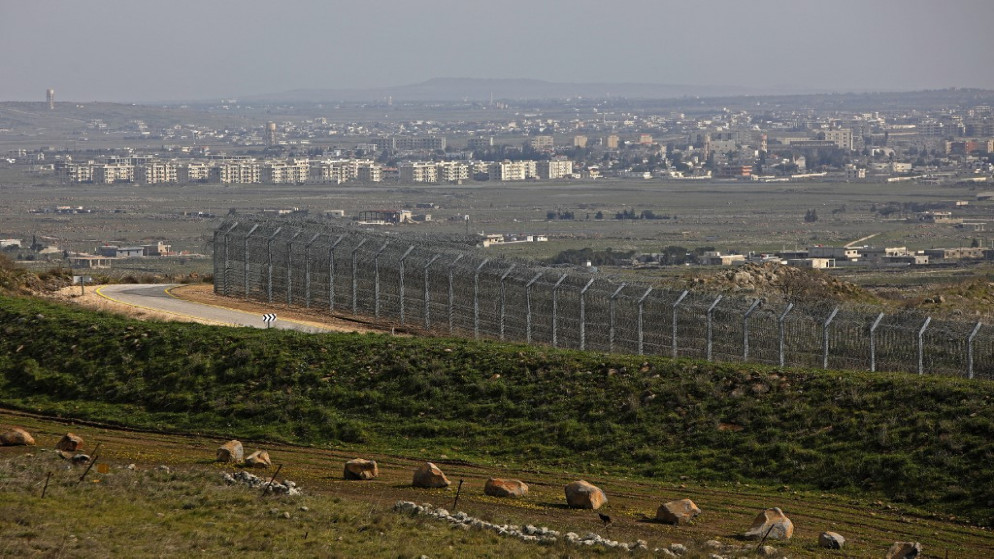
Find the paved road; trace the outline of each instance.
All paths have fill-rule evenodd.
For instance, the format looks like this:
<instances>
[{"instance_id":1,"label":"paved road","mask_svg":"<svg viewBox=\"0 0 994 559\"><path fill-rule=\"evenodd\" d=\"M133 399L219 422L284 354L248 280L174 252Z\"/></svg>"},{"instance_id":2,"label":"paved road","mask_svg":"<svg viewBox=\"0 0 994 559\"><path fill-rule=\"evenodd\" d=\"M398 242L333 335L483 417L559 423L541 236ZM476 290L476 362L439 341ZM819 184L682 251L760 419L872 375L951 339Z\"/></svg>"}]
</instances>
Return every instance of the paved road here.
<instances>
[{"instance_id":1,"label":"paved road","mask_svg":"<svg viewBox=\"0 0 994 559\"><path fill-rule=\"evenodd\" d=\"M198 318L228 325L266 328L262 315L183 300L171 294L169 290L179 284L149 284L147 285L110 285L97 288L96 292L102 297L120 303L144 309L167 313L190 318ZM314 333L328 332L332 330L278 318L271 327Z\"/></svg>"}]
</instances>

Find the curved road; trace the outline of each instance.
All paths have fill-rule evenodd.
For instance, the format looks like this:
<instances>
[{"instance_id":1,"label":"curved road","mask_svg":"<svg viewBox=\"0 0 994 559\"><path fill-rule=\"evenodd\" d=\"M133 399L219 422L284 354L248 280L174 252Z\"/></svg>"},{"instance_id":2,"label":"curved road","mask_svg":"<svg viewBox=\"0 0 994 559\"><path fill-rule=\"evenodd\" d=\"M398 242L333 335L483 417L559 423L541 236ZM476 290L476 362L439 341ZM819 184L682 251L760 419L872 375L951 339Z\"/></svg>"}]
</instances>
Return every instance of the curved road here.
<instances>
[{"instance_id":1,"label":"curved road","mask_svg":"<svg viewBox=\"0 0 994 559\"><path fill-rule=\"evenodd\" d=\"M108 285L97 288L96 293L102 297L115 302L143 309L166 313L188 318L200 319L231 326L243 326L259 328L266 328L261 315L237 310L183 300L171 294L170 290L180 284L150 284L146 285ZM278 318L272 325L272 328L289 329L312 333L330 332L331 330L307 324Z\"/></svg>"}]
</instances>

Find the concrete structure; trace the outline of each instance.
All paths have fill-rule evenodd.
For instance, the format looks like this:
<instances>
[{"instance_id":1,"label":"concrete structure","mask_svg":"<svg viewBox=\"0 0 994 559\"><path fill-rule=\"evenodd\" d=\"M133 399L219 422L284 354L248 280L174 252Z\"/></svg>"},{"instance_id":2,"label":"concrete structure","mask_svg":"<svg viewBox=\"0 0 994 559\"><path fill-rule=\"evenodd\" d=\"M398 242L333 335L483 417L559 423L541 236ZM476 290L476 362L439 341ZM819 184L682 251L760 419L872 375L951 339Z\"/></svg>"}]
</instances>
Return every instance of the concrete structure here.
<instances>
[{"instance_id":1,"label":"concrete structure","mask_svg":"<svg viewBox=\"0 0 994 559\"><path fill-rule=\"evenodd\" d=\"M556 157L549 160L545 160L536 162L536 173L539 178L546 179L552 179L571 178L573 171L573 162L565 157Z\"/></svg>"},{"instance_id":2,"label":"concrete structure","mask_svg":"<svg viewBox=\"0 0 994 559\"><path fill-rule=\"evenodd\" d=\"M464 163L455 161L447 161L437 163L438 175L438 181L445 183L460 183L470 178L470 166Z\"/></svg>"},{"instance_id":3,"label":"concrete structure","mask_svg":"<svg viewBox=\"0 0 994 559\"><path fill-rule=\"evenodd\" d=\"M550 135L539 135L528 138L525 143L526 147L539 151L553 150L554 146L554 137Z\"/></svg>"},{"instance_id":4,"label":"concrete structure","mask_svg":"<svg viewBox=\"0 0 994 559\"><path fill-rule=\"evenodd\" d=\"M70 266L70 267L75 268L95 269L98 268L110 268L113 258L101 256L83 255L72 255L68 257Z\"/></svg>"},{"instance_id":5,"label":"concrete structure","mask_svg":"<svg viewBox=\"0 0 994 559\"><path fill-rule=\"evenodd\" d=\"M614 150L619 148L619 136L614 134L606 136L604 143L606 148Z\"/></svg>"},{"instance_id":6,"label":"concrete structure","mask_svg":"<svg viewBox=\"0 0 994 559\"><path fill-rule=\"evenodd\" d=\"M431 162L403 162L398 165L399 178L401 182L410 183L437 183L439 178L438 175L438 168L436 164Z\"/></svg>"},{"instance_id":7,"label":"concrete structure","mask_svg":"<svg viewBox=\"0 0 994 559\"><path fill-rule=\"evenodd\" d=\"M178 169L176 164L169 162L150 162L135 167L134 177L136 182L144 184L174 183L178 182Z\"/></svg>"},{"instance_id":8,"label":"concrete structure","mask_svg":"<svg viewBox=\"0 0 994 559\"><path fill-rule=\"evenodd\" d=\"M588 143L588 137L584 135L575 135L573 141L573 146L577 148L586 148Z\"/></svg>"},{"instance_id":9,"label":"concrete structure","mask_svg":"<svg viewBox=\"0 0 994 559\"><path fill-rule=\"evenodd\" d=\"M93 167L92 182L100 184L111 184L121 182L134 182L134 165L115 163L98 164Z\"/></svg>"},{"instance_id":10,"label":"concrete structure","mask_svg":"<svg viewBox=\"0 0 994 559\"><path fill-rule=\"evenodd\" d=\"M819 133L819 139L832 142L837 148L849 151L853 151L853 134L851 129L847 129L842 129L825 130Z\"/></svg>"},{"instance_id":11,"label":"concrete structure","mask_svg":"<svg viewBox=\"0 0 994 559\"><path fill-rule=\"evenodd\" d=\"M252 184L261 182L261 172L260 165L254 161L226 161L220 163L210 169L210 178L211 182L226 184Z\"/></svg>"},{"instance_id":12,"label":"concrete structure","mask_svg":"<svg viewBox=\"0 0 994 559\"><path fill-rule=\"evenodd\" d=\"M55 89L49 88L46 92L46 97L48 105L49 110L54 110L55 106Z\"/></svg>"},{"instance_id":13,"label":"concrete structure","mask_svg":"<svg viewBox=\"0 0 994 559\"><path fill-rule=\"evenodd\" d=\"M308 160L292 160L288 162L278 161L266 162L263 166L261 172L261 182L268 184L303 184L308 181L310 167Z\"/></svg>"},{"instance_id":14,"label":"concrete structure","mask_svg":"<svg viewBox=\"0 0 994 559\"><path fill-rule=\"evenodd\" d=\"M265 133L265 139L266 145L271 147L278 145L277 130L277 126L275 122L268 122L266 126Z\"/></svg>"},{"instance_id":15,"label":"concrete structure","mask_svg":"<svg viewBox=\"0 0 994 559\"><path fill-rule=\"evenodd\" d=\"M808 254L809 258L824 258L838 260L858 260L861 256L860 249L847 247L821 246L808 247Z\"/></svg>"},{"instance_id":16,"label":"concrete structure","mask_svg":"<svg viewBox=\"0 0 994 559\"><path fill-rule=\"evenodd\" d=\"M536 161L506 161L492 163L489 167L489 180L506 182L511 181L522 181L527 179L536 177Z\"/></svg>"},{"instance_id":17,"label":"concrete structure","mask_svg":"<svg viewBox=\"0 0 994 559\"><path fill-rule=\"evenodd\" d=\"M126 258L141 257L145 256L145 249L141 246L122 247L110 245L105 245L97 248L97 253L98 255L110 258Z\"/></svg>"},{"instance_id":18,"label":"concrete structure","mask_svg":"<svg viewBox=\"0 0 994 559\"><path fill-rule=\"evenodd\" d=\"M746 255L736 254L735 255L723 254L718 251L707 251L701 256L700 261L702 265L727 265L742 264L746 262Z\"/></svg>"},{"instance_id":19,"label":"concrete structure","mask_svg":"<svg viewBox=\"0 0 994 559\"><path fill-rule=\"evenodd\" d=\"M468 149L476 151L477 150L488 150L494 146L494 140L492 136L488 136L486 137L482 137L470 138L467 143Z\"/></svg>"},{"instance_id":20,"label":"concrete structure","mask_svg":"<svg viewBox=\"0 0 994 559\"><path fill-rule=\"evenodd\" d=\"M430 136L420 137L410 137L394 136L387 138L375 138L369 141L376 146L377 151L385 151L389 152L398 151L441 151L445 149L447 144L445 137Z\"/></svg>"}]
</instances>

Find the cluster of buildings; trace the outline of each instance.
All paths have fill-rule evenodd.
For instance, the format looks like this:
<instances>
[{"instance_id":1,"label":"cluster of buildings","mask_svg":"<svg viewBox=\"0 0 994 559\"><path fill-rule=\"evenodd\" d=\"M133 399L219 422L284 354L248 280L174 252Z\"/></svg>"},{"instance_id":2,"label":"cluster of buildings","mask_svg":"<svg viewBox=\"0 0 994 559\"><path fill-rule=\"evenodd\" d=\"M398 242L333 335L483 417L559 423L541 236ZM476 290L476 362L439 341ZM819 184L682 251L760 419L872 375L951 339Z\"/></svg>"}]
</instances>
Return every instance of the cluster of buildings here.
<instances>
[{"instance_id":1,"label":"cluster of buildings","mask_svg":"<svg viewBox=\"0 0 994 559\"><path fill-rule=\"evenodd\" d=\"M471 180L518 181L533 179L565 179L574 177L573 162L560 155L547 160L461 161L401 161L395 166L387 166L371 159L316 159L300 158L260 160L252 157L235 157L205 161L163 160L150 156L111 157L99 162L93 160L82 162L62 161L54 166L54 171L61 174L69 183L103 184L130 183L151 185L169 183L261 184L340 184L348 182L377 183L389 177L404 183L460 183Z\"/></svg>"},{"instance_id":2,"label":"cluster of buildings","mask_svg":"<svg viewBox=\"0 0 994 559\"><path fill-rule=\"evenodd\" d=\"M905 247L839 246L828 246L816 245L803 250L782 251L774 253L726 254L718 251L708 251L698 258L698 263L704 265L735 265L749 263L765 263L769 262L805 268L823 269L854 266L918 266L957 263L963 261L987 261L994 260L994 249L979 247L967 247L915 250L909 250Z\"/></svg>"}]
</instances>

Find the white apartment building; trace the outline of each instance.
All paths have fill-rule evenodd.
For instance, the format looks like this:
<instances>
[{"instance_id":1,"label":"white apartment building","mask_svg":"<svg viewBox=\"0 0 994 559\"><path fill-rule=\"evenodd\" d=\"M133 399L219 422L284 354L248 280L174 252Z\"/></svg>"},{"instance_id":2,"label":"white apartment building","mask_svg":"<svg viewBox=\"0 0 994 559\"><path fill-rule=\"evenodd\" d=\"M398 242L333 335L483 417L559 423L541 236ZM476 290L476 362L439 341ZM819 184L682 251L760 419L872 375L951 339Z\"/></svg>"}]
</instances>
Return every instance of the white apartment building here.
<instances>
[{"instance_id":1,"label":"white apartment building","mask_svg":"<svg viewBox=\"0 0 994 559\"><path fill-rule=\"evenodd\" d=\"M134 174L136 182L144 184L175 183L178 181L177 164L170 162L150 162L145 164L136 166Z\"/></svg>"},{"instance_id":2,"label":"white apartment building","mask_svg":"<svg viewBox=\"0 0 994 559\"><path fill-rule=\"evenodd\" d=\"M200 162L191 162L177 167L177 181L182 183L193 182L207 182L210 177L210 168L206 163Z\"/></svg>"},{"instance_id":3,"label":"white apartment building","mask_svg":"<svg viewBox=\"0 0 994 559\"><path fill-rule=\"evenodd\" d=\"M120 182L133 182L135 174L135 167L132 165L116 163L118 164L106 163L93 166L93 182L101 184L110 184Z\"/></svg>"},{"instance_id":4,"label":"white apartment building","mask_svg":"<svg viewBox=\"0 0 994 559\"><path fill-rule=\"evenodd\" d=\"M432 162L403 162L398 165L398 172L400 181L410 183L438 183L438 166Z\"/></svg>"},{"instance_id":5,"label":"white apartment building","mask_svg":"<svg viewBox=\"0 0 994 559\"><path fill-rule=\"evenodd\" d=\"M372 160L349 160L354 165L355 173L355 178L363 182L382 182L382 166Z\"/></svg>"},{"instance_id":6,"label":"white apartment building","mask_svg":"<svg viewBox=\"0 0 994 559\"><path fill-rule=\"evenodd\" d=\"M835 129L831 130L826 130L819 133L819 136L823 136L824 140L833 142L838 148L849 151L853 151L853 135L851 129Z\"/></svg>"},{"instance_id":7,"label":"white apartment building","mask_svg":"<svg viewBox=\"0 0 994 559\"><path fill-rule=\"evenodd\" d=\"M220 163L211 169L211 178L212 182L218 182L224 184L248 184L261 182L261 171L260 166L257 162L251 161L226 161Z\"/></svg>"},{"instance_id":8,"label":"white apartment building","mask_svg":"<svg viewBox=\"0 0 994 559\"><path fill-rule=\"evenodd\" d=\"M536 162L537 177L544 179L558 179L571 177L573 172L573 162L565 157L556 157L549 160Z\"/></svg>"},{"instance_id":9,"label":"white apartment building","mask_svg":"<svg viewBox=\"0 0 994 559\"><path fill-rule=\"evenodd\" d=\"M489 179L493 181L500 181L504 182L513 181L522 181L527 179L536 177L536 161L506 161L492 163L489 168Z\"/></svg>"},{"instance_id":10,"label":"white apartment building","mask_svg":"<svg viewBox=\"0 0 994 559\"><path fill-rule=\"evenodd\" d=\"M261 174L261 179L263 183L272 184L302 184L307 181L309 173L309 165L307 160L293 160L288 162L282 161L274 161L268 162L263 166Z\"/></svg>"},{"instance_id":11,"label":"white apartment building","mask_svg":"<svg viewBox=\"0 0 994 559\"><path fill-rule=\"evenodd\" d=\"M439 182L450 183L457 183L470 179L470 170L469 165L461 162L453 161L445 161L437 164Z\"/></svg>"},{"instance_id":12,"label":"white apartment building","mask_svg":"<svg viewBox=\"0 0 994 559\"><path fill-rule=\"evenodd\" d=\"M94 166L92 161L88 163L71 163L66 166L66 176L68 181L72 183L88 183L93 182Z\"/></svg>"}]
</instances>

